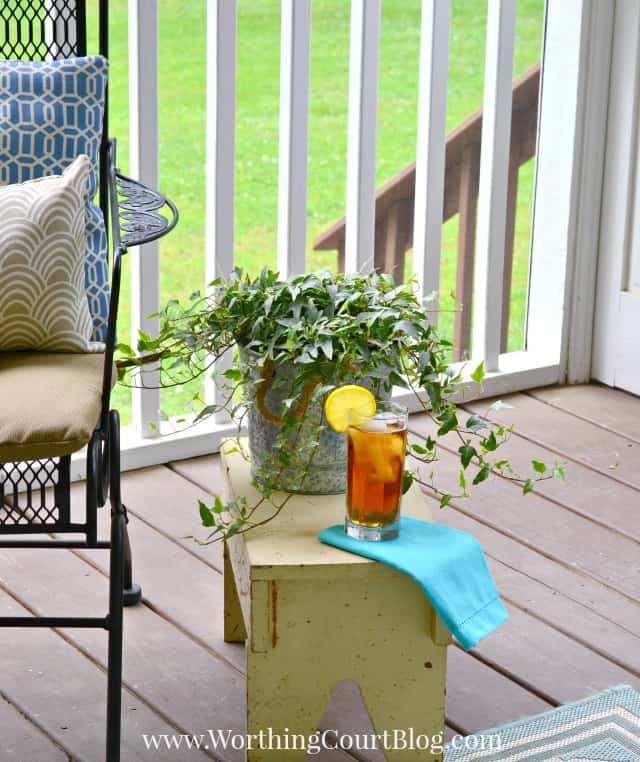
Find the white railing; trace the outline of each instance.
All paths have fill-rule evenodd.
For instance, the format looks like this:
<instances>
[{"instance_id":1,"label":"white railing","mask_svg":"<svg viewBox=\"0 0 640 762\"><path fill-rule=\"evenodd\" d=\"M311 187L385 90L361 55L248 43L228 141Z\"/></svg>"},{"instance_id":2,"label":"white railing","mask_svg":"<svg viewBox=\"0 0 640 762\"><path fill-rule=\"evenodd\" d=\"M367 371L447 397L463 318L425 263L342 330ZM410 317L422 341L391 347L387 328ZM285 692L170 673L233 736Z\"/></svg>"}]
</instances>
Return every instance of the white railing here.
<instances>
[{"instance_id":1,"label":"white railing","mask_svg":"<svg viewBox=\"0 0 640 762\"><path fill-rule=\"evenodd\" d=\"M535 350L500 355L500 318L505 230L516 0L488 0L484 109L473 325L473 364L483 360L489 372L482 389L474 392L487 396L555 382L563 377L563 340L552 340L548 352L538 334L539 319L528 317L536 332ZM440 278L441 223L443 210L448 51L452 0L422 0L420 75L416 152L417 162L413 268L423 296L438 290ZM233 268L234 233L235 93L237 0L207 0L207 96L206 273L207 281ZM278 217L278 267L285 277L305 271L308 107L311 30L311 0L282 0ZM373 261L377 93L381 0L351 0L351 25L347 178L346 270L368 269ZM130 26L132 169L144 180L157 180L157 3L153 0L130 0ZM206 423L201 428L158 441L142 441L147 423L158 421L158 392L142 389L135 398L136 429L125 438L124 467L134 467L215 450L230 428L224 420ZM583 75L578 67L551 79L547 92L544 61L541 120L561 122L559 133L545 136L537 150L554 155L556 182L568 184L581 157L578 144L579 114L577 107L567 113L558 111L558 98L577 105ZM548 0L546 26L548 46L558 72L563 55L579 60L588 42L581 20L592 12L590 0ZM134 280L133 325L150 327L145 316L158 308L158 256L153 249L137 260ZM572 253L568 235L548 243L542 256L550 257L548 245L556 245L554 273L563 280L559 288L570 298L567 282ZM556 300L542 323L563 336L565 302ZM545 274L534 266L530 286L532 303L544 305ZM572 18L574 32L563 42L560 26ZM544 230L536 240L545 248ZM565 212L573 204L571 198L562 205ZM553 229L553 220L545 219L545 227Z\"/></svg>"}]
</instances>

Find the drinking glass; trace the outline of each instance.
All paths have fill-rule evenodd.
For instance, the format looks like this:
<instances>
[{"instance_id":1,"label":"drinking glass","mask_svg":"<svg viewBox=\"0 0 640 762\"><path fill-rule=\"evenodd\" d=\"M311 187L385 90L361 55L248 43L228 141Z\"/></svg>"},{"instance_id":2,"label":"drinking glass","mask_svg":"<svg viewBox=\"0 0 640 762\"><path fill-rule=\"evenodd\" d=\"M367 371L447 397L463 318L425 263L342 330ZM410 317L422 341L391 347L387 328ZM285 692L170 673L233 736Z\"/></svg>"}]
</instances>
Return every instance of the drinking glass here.
<instances>
[{"instance_id":1,"label":"drinking glass","mask_svg":"<svg viewBox=\"0 0 640 762\"><path fill-rule=\"evenodd\" d=\"M406 447L408 415L405 407L393 402L378 402L375 416L360 422L353 422L348 428L347 512L344 529L348 535L357 539L379 541L392 539L398 536L400 503L402 494L405 451Z\"/></svg>"}]
</instances>

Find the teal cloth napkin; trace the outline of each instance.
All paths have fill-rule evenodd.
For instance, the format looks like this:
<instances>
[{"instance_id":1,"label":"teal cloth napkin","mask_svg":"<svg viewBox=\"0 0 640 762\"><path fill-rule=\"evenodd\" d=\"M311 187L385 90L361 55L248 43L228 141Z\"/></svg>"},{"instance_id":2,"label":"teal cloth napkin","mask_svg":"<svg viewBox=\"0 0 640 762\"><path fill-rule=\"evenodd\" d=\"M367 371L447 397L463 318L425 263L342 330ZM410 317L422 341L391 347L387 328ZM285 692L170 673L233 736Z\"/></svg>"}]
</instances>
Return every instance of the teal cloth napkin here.
<instances>
[{"instance_id":1,"label":"teal cloth napkin","mask_svg":"<svg viewBox=\"0 0 640 762\"><path fill-rule=\"evenodd\" d=\"M346 535L343 525L335 525L322 530L318 536L321 542L386 564L415 579L449 630L467 651L507 620L509 616L500 598L479 542L467 533L453 528L407 517L401 517L399 537L381 542L356 540Z\"/></svg>"}]
</instances>

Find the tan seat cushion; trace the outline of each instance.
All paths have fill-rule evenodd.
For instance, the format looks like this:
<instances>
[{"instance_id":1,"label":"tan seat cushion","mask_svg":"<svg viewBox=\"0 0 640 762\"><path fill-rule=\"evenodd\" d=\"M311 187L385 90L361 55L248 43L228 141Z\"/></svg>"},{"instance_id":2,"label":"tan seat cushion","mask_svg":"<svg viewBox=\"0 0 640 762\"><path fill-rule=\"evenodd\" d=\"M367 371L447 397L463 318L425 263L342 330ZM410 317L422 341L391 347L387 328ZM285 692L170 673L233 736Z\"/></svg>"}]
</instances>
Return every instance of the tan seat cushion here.
<instances>
[{"instance_id":1,"label":"tan seat cushion","mask_svg":"<svg viewBox=\"0 0 640 762\"><path fill-rule=\"evenodd\" d=\"M104 354L76 354L29 352L0 352L0 462L22 461L69 454L83 447L90 439L98 421L101 409L102 381Z\"/></svg>"}]
</instances>

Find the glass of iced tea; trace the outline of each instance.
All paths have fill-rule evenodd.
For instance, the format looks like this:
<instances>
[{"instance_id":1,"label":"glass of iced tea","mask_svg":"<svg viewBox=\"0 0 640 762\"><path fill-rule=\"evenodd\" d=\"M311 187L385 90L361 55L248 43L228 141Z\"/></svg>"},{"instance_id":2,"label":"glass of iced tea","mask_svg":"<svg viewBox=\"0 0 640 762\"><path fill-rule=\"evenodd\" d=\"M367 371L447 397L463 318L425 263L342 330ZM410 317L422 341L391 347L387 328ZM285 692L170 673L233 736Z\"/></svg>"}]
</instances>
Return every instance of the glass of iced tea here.
<instances>
[{"instance_id":1,"label":"glass of iced tea","mask_svg":"<svg viewBox=\"0 0 640 762\"><path fill-rule=\"evenodd\" d=\"M345 529L347 534L357 539L379 541L398 537L400 504L402 491L408 417L406 408L393 402L378 402L375 415L360 422L352 422L347 429L348 443L347 510Z\"/></svg>"}]
</instances>

